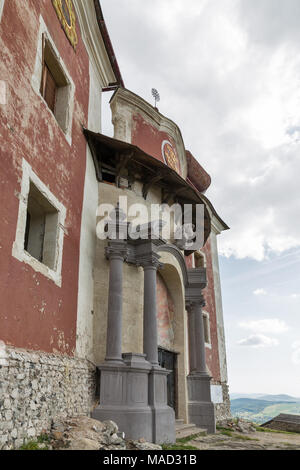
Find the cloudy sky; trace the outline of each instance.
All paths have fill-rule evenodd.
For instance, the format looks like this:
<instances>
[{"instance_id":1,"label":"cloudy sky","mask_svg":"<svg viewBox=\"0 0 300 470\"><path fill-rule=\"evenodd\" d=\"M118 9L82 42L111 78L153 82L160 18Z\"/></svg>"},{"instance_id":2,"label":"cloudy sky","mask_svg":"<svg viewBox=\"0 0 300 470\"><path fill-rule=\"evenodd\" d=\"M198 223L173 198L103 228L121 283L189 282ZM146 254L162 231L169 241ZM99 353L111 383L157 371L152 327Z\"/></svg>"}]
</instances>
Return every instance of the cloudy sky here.
<instances>
[{"instance_id":1,"label":"cloudy sky","mask_svg":"<svg viewBox=\"0 0 300 470\"><path fill-rule=\"evenodd\" d=\"M207 194L221 216L232 229L219 237L220 259L227 347L230 392L287 393L300 396L300 194L300 0L132 0L102 0L101 4L126 87L152 103L151 87L157 88L161 96L159 111L174 120L181 128L186 147L190 150L211 175L213 183ZM103 132L111 136L112 132L108 111L109 95L105 95Z\"/></svg>"}]
</instances>

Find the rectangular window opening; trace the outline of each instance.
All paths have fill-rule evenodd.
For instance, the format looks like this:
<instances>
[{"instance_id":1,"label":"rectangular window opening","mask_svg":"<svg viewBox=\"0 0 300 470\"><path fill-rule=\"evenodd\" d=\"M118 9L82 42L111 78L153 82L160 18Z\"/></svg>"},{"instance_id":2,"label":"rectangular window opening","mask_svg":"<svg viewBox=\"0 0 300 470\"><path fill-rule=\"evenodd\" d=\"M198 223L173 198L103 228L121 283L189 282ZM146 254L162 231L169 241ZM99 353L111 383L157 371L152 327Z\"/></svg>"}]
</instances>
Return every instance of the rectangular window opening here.
<instances>
[{"instance_id":1,"label":"rectangular window opening","mask_svg":"<svg viewBox=\"0 0 300 470\"><path fill-rule=\"evenodd\" d=\"M210 344L210 339L209 322L209 318L208 316L204 314L203 316L204 332L205 343L208 344Z\"/></svg>"},{"instance_id":2,"label":"rectangular window opening","mask_svg":"<svg viewBox=\"0 0 300 470\"><path fill-rule=\"evenodd\" d=\"M24 241L24 248L31 256L47 266L51 269L55 270L56 260L56 253L58 222L58 211L38 189L31 181L28 198L26 226Z\"/></svg>"},{"instance_id":3,"label":"rectangular window opening","mask_svg":"<svg viewBox=\"0 0 300 470\"><path fill-rule=\"evenodd\" d=\"M42 96L62 129L66 134L68 125L68 110L70 95L70 85L58 59L49 41L48 41L43 34L43 58L42 75L40 91Z\"/></svg>"}]
</instances>

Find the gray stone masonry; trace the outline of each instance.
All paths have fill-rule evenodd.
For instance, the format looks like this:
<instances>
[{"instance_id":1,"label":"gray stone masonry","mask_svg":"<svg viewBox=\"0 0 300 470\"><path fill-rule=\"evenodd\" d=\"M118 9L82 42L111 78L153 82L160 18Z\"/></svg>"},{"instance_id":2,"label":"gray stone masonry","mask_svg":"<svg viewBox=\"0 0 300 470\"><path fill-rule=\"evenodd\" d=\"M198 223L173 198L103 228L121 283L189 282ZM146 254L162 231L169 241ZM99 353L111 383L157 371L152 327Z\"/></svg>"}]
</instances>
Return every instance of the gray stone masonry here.
<instances>
[{"instance_id":1,"label":"gray stone masonry","mask_svg":"<svg viewBox=\"0 0 300 470\"><path fill-rule=\"evenodd\" d=\"M0 450L6 450L18 448L27 440L33 439L43 432L50 432L52 419L64 418L82 415L89 415L95 399L95 388L96 380L95 367L87 361L69 357L37 352L28 351L7 347L5 351L5 357L0 360Z\"/></svg>"}]
</instances>

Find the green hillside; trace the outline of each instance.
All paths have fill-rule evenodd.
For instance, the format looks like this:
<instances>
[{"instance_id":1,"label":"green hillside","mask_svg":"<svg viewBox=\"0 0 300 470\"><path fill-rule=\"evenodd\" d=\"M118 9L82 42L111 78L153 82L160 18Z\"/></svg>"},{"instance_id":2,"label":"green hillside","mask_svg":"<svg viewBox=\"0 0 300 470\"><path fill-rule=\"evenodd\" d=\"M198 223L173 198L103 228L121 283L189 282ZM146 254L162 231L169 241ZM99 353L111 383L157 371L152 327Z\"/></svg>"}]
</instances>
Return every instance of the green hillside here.
<instances>
[{"instance_id":1,"label":"green hillside","mask_svg":"<svg viewBox=\"0 0 300 470\"><path fill-rule=\"evenodd\" d=\"M246 398L240 398L231 400L231 412L234 417L238 417L252 421L261 424L271 419L281 413L294 414L300 414L300 402L279 402L277 401L273 402L269 400L250 399Z\"/></svg>"}]
</instances>

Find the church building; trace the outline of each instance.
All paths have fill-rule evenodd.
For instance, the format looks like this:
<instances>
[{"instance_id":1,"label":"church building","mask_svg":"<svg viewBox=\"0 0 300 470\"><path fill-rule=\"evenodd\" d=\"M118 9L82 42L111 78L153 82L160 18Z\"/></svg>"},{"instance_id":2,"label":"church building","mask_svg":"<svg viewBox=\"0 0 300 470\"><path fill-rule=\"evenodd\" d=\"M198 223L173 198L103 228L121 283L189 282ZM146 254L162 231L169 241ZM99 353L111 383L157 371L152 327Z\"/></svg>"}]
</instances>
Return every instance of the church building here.
<instances>
[{"instance_id":1,"label":"church building","mask_svg":"<svg viewBox=\"0 0 300 470\"><path fill-rule=\"evenodd\" d=\"M217 236L229 229L205 194L211 183L210 176L188 149L178 126L154 106L125 87L103 16L99 0L0 0L0 250L0 449L18 448L27 440L50 430L53 419L83 415L98 419L115 421L128 438L145 438L148 442L162 443L175 442L176 419L215 432L217 420L230 416L224 329L217 243ZM110 102L114 136L110 137L101 133L102 93L113 92ZM166 231L168 219L172 230Z\"/></svg>"}]
</instances>

